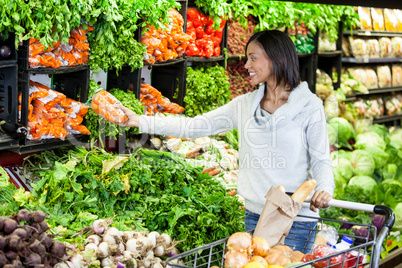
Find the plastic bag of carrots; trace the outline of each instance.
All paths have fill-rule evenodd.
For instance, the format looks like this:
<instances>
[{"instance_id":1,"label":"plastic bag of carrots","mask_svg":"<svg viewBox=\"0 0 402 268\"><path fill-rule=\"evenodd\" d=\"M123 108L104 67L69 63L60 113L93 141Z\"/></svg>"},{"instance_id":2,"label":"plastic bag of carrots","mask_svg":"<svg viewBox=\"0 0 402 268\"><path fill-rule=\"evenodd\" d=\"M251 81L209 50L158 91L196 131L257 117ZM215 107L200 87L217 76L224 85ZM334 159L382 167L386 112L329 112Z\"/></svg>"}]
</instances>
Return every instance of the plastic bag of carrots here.
<instances>
[{"instance_id":1,"label":"plastic bag of carrots","mask_svg":"<svg viewBox=\"0 0 402 268\"><path fill-rule=\"evenodd\" d=\"M55 138L60 139L64 139L69 134L91 134L85 126L81 124L88 109L84 104L66 97L65 95L36 82L30 81L29 86L28 113L28 131L27 140L38 140ZM19 109L21 110L22 97L20 93L19 98Z\"/></svg>"},{"instance_id":2,"label":"plastic bag of carrots","mask_svg":"<svg viewBox=\"0 0 402 268\"><path fill-rule=\"evenodd\" d=\"M156 89L150 85L145 83L141 83L140 92L140 100L145 108L146 115L152 115L157 112L166 113L176 114L184 112L184 108L178 104L170 102L170 100L162 95L161 92Z\"/></svg>"},{"instance_id":3,"label":"plastic bag of carrots","mask_svg":"<svg viewBox=\"0 0 402 268\"><path fill-rule=\"evenodd\" d=\"M120 123L124 122L128 120L128 118L124 111L117 107L122 103L111 94L105 90L101 89L93 94L91 98L91 107L93 110L95 112L106 120L113 123Z\"/></svg>"}]
</instances>

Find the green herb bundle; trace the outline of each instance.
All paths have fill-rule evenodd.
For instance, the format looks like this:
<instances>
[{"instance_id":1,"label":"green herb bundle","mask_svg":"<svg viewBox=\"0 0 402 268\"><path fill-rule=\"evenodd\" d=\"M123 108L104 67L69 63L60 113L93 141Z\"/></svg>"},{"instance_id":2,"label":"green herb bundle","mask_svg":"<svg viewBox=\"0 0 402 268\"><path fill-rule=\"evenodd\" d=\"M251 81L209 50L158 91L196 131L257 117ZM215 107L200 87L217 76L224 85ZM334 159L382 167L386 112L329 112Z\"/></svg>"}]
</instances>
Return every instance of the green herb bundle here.
<instances>
[{"instance_id":1,"label":"green herb bundle","mask_svg":"<svg viewBox=\"0 0 402 268\"><path fill-rule=\"evenodd\" d=\"M186 88L186 94L184 98L185 106L185 115L191 117L213 110L229 102L231 98L230 84L224 67L218 66L212 67L195 67L197 68L187 67Z\"/></svg>"}]
</instances>

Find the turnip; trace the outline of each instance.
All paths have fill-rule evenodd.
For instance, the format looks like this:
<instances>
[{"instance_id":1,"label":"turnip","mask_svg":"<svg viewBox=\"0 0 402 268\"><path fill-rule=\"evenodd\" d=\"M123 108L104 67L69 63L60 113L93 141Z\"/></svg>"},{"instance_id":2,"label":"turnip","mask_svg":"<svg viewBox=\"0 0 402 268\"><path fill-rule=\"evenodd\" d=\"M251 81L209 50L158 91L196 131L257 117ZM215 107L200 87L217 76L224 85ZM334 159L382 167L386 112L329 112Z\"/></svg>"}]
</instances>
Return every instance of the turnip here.
<instances>
[{"instance_id":1,"label":"turnip","mask_svg":"<svg viewBox=\"0 0 402 268\"><path fill-rule=\"evenodd\" d=\"M94 231L98 234L102 234L107 226L108 226L108 224L105 220L101 219L94 221L92 226Z\"/></svg>"},{"instance_id":2,"label":"turnip","mask_svg":"<svg viewBox=\"0 0 402 268\"><path fill-rule=\"evenodd\" d=\"M18 221L19 222L26 221L24 222L29 222L31 218L30 219L31 212L29 210L25 209L22 209L17 213L16 218Z\"/></svg>"},{"instance_id":3,"label":"turnip","mask_svg":"<svg viewBox=\"0 0 402 268\"><path fill-rule=\"evenodd\" d=\"M46 233L42 233L39 237L38 239L41 243L41 244L45 246L45 248L49 250L53 243L53 241L51 237Z\"/></svg>"},{"instance_id":4,"label":"turnip","mask_svg":"<svg viewBox=\"0 0 402 268\"><path fill-rule=\"evenodd\" d=\"M112 267L114 263L112 257L108 256L110 257L103 258L101 262L102 267Z\"/></svg>"},{"instance_id":5,"label":"turnip","mask_svg":"<svg viewBox=\"0 0 402 268\"><path fill-rule=\"evenodd\" d=\"M42 245L40 241L36 239L29 245L29 248L32 252L37 253L41 256L45 255L46 253L46 249L44 245Z\"/></svg>"},{"instance_id":6,"label":"turnip","mask_svg":"<svg viewBox=\"0 0 402 268\"><path fill-rule=\"evenodd\" d=\"M154 231L153 231L149 233L147 237L148 237L148 238L152 243L154 248L155 246L156 248L156 242L157 238L161 235L158 232Z\"/></svg>"},{"instance_id":7,"label":"turnip","mask_svg":"<svg viewBox=\"0 0 402 268\"><path fill-rule=\"evenodd\" d=\"M94 243L88 243L85 247L85 251L91 251L96 252L98 250L98 246Z\"/></svg>"},{"instance_id":8,"label":"turnip","mask_svg":"<svg viewBox=\"0 0 402 268\"><path fill-rule=\"evenodd\" d=\"M170 250L171 251L166 254L168 258L169 257L172 257L177 255L178 253L179 255L179 252L177 248L175 247L174 247Z\"/></svg>"},{"instance_id":9,"label":"turnip","mask_svg":"<svg viewBox=\"0 0 402 268\"><path fill-rule=\"evenodd\" d=\"M27 237L27 233L25 229L21 228L19 228L15 229L12 233L12 235L16 235L20 237L22 239L28 238Z\"/></svg>"},{"instance_id":10,"label":"turnip","mask_svg":"<svg viewBox=\"0 0 402 268\"><path fill-rule=\"evenodd\" d=\"M169 247L171 245L172 241L172 239L168 234L164 233L162 234L161 234L157 240L157 242L160 242L158 243L164 245L165 248Z\"/></svg>"},{"instance_id":11,"label":"turnip","mask_svg":"<svg viewBox=\"0 0 402 268\"><path fill-rule=\"evenodd\" d=\"M151 268L164 268L162 264L158 262L154 262L156 263L152 264Z\"/></svg>"},{"instance_id":12,"label":"turnip","mask_svg":"<svg viewBox=\"0 0 402 268\"><path fill-rule=\"evenodd\" d=\"M124 243L125 243L130 239L134 237L134 232L130 231L123 231L121 237Z\"/></svg>"},{"instance_id":13,"label":"turnip","mask_svg":"<svg viewBox=\"0 0 402 268\"><path fill-rule=\"evenodd\" d=\"M118 246L120 254L121 253L125 251L125 246L123 242L120 242Z\"/></svg>"},{"instance_id":14,"label":"turnip","mask_svg":"<svg viewBox=\"0 0 402 268\"><path fill-rule=\"evenodd\" d=\"M84 259L82 255L78 254L77 254L72 257L71 257L70 261L73 265L75 267L84 267L85 265Z\"/></svg>"},{"instance_id":15,"label":"turnip","mask_svg":"<svg viewBox=\"0 0 402 268\"><path fill-rule=\"evenodd\" d=\"M26 259L25 257L25 260L24 265L29 267L30 266L34 266L38 264L41 264L41 257L36 253L31 253L31 255L30 253Z\"/></svg>"},{"instance_id":16,"label":"turnip","mask_svg":"<svg viewBox=\"0 0 402 268\"><path fill-rule=\"evenodd\" d=\"M33 212L30 216L33 221L37 223L39 223L43 222L46 218L46 214L43 212L38 210L38 211Z\"/></svg>"},{"instance_id":17,"label":"turnip","mask_svg":"<svg viewBox=\"0 0 402 268\"><path fill-rule=\"evenodd\" d=\"M73 264L69 261L64 261L66 262L60 262L53 266L55 268L75 268Z\"/></svg>"},{"instance_id":18,"label":"turnip","mask_svg":"<svg viewBox=\"0 0 402 268\"><path fill-rule=\"evenodd\" d=\"M111 252L109 246L110 245L106 242L101 242L103 243L100 243L98 247L97 256L101 258L105 258L109 256L110 256Z\"/></svg>"},{"instance_id":19,"label":"turnip","mask_svg":"<svg viewBox=\"0 0 402 268\"><path fill-rule=\"evenodd\" d=\"M9 218L4 221L3 231L5 234L9 234L13 232L18 226L18 223L14 220Z\"/></svg>"},{"instance_id":20,"label":"turnip","mask_svg":"<svg viewBox=\"0 0 402 268\"><path fill-rule=\"evenodd\" d=\"M155 247L153 251L155 255L156 256L161 257L165 255L165 249L162 245L158 245L160 246Z\"/></svg>"},{"instance_id":21,"label":"turnip","mask_svg":"<svg viewBox=\"0 0 402 268\"><path fill-rule=\"evenodd\" d=\"M107 234L105 234L103 237L102 241L105 242L109 243L110 244L116 244L120 243L115 239L118 237Z\"/></svg>"},{"instance_id":22,"label":"turnip","mask_svg":"<svg viewBox=\"0 0 402 268\"><path fill-rule=\"evenodd\" d=\"M62 258L65 253L65 247L64 243L63 243L59 241L54 241L52 246L51 249L51 253L55 256L59 258Z\"/></svg>"},{"instance_id":23,"label":"turnip","mask_svg":"<svg viewBox=\"0 0 402 268\"><path fill-rule=\"evenodd\" d=\"M127 250L133 253L138 254L139 254L139 252L137 248L137 239L133 238L129 239L126 243L126 250Z\"/></svg>"},{"instance_id":24,"label":"turnip","mask_svg":"<svg viewBox=\"0 0 402 268\"><path fill-rule=\"evenodd\" d=\"M88 244L89 243L94 243L97 247L100 244L102 239L101 238L99 235L91 235L87 237Z\"/></svg>"},{"instance_id":25,"label":"turnip","mask_svg":"<svg viewBox=\"0 0 402 268\"><path fill-rule=\"evenodd\" d=\"M150 259L154 259L155 256L153 250L150 250L146 252L145 257L146 258Z\"/></svg>"}]
</instances>

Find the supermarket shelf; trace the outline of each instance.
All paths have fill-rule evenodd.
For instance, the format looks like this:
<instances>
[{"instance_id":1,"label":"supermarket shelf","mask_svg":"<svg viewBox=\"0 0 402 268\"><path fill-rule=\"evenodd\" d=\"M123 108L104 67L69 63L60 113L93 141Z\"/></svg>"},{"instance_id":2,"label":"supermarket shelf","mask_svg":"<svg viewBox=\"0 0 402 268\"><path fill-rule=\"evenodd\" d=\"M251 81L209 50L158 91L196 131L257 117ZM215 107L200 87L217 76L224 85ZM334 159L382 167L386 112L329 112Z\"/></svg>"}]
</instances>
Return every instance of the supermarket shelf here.
<instances>
[{"instance_id":1,"label":"supermarket shelf","mask_svg":"<svg viewBox=\"0 0 402 268\"><path fill-rule=\"evenodd\" d=\"M376 31L358 30L354 30L352 31L346 31L342 34L346 35L363 36L385 37L389 37L402 36L402 32L398 32L382 31Z\"/></svg>"},{"instance_id":2,"label":"supermarket shelf","mask_svg":"<svg viewBox=\"0 0 402 268\"><path fill-rule=\"evenodd\" d=\"M320 52L318 54L319 57L336 57L342 55L342 51L340 50L335 50L337 51Z\"/></svg>"},{"instance_id":3,"label":"supermarket shelf","mask_svg":"<svg viewBox=\"0 0 402 268\"><path fill-rule=\"evenodd\" d=\"M69 73L79 71L86 70L90 67L87 65L78 65L74 66L70 66L55 68L28 68L25 70L23 71L37 74L58 74Z\"/></svg>"},{"instance_id":4,"label":"supermarket shelf","mask_svg":"<svg viewBox=\"0 0 402 268\"><path fill-rule=\"evenodd\" d=\"M346 57L342 57L342 63L355 63L359 64L366 63L398 63L402 62L402 58L398 57L382 58L364 58Z\"/></svg>"},{"instance_id":5,"label":"supermarket shelf","mask_svg":"<svg viewBox=\"0 0 402 268\"><path fill-rule=\"evenodd\" d=\"M314 53L297 53L297 56L300 58L304 58L309 57L314 55Z\"/></svg>"},{"instance_id":6,"label":"supermarket shelf","mask_svg":"<svg viewBox=\"0 0 402 268\"><path fill-rule=\"evenodd\" d=\"M10 149L8 148L13 148L18 146L19 144L19 140L14 139L9 136L6 134L2 132L0 132L0 151Z\"/></svg>"},{"instance_id":7,"label":"supermarket shelf","mask_svg":"<svg viewBox=\"0 0 402 268\"><path fill-rule=\"evenodd\" d=\"M379 94L386 93L398 92L402 92L402 87L389 87L387 88L383 88L369 89L369 94ZM358 96L367 96L368 94L366 94L359 92L355 92L355 95Z\"/></svg>"},{"instance_id":8,"label":"supermarket shelf","mask_svg":"<svg viewBox=\"0 0 402 268\"><path fill-rule=\"evenodd\" d=\"M218 57L187 57L186 55L186 59L189 61L194 62L215 62L224 60L226 58L222 55Z\"/></svg>"},{"instance_id":9,"label":"supermarket shelf","mask_svg":"<svg viewBox=\"0 0 402 268\"><path fill-rule=\"evenodd\" d=\"M144 62L144 66L167 66L172 65L185 61L185 57L180 57L175 59L164 61L156 62L152 64Z\"/></svg>"},{"instance_id":10,"label":"supermarket shelf","mask_svg":"<svg viewBox=\"0 0 402 268\"><path fill-rule=\"evenodd\" d=\"M402 120L402 115L384 115L382 116L378 117L380 118L375 118L373 119L373 123L382 123L389 122L393 121Z\"/></svg>"},{"instance_id":11,"label":"supermarket shelf","mask_svg":"<svg viewBox=\"0 0 402 268\"><path fill-rule=\"evenodd\" d=\"M245 60L246 58L246 56L244 55L240 55L240 54L238 55L228 55L228 59L231 60Z\"/></svg>"},{"instance_id":12,"label":"supermarket shelf","mask_svg":"<svg viewBox=\"0 0 402 268\"><path fill-rule=\"evenodd\" d=\"M9 151L15 152L19 154L25 154L29 153L36 152L69 146L82 146L88 142L88 135L68 135L65 140L56 139L52 139L35 141L26 141L26 145L22 145L15 148L10 148Z\"/></svg>"},{"instance_id":13,"label":"supermarket shelf","mask_svg":"<svg viewBox=\"0 0 402 268\"><path fill-rule=\"evenodd\" d=\"M397 248L399 249L394 250L387 255L384 259L380 260L379 267L382 268L394 267L395 268L402 268L402 248Z\"/></svg>"}]
</instances>

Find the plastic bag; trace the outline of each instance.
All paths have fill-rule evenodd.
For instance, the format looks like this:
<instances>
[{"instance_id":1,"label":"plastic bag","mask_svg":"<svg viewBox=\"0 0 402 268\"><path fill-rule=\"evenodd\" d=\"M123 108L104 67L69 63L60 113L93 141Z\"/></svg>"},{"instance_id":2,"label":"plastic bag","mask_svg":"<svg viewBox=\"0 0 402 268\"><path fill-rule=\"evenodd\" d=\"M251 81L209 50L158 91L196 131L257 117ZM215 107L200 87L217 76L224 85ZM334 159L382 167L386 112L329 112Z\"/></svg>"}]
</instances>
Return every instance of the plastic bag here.
<instances>
[{"instance_id":1,"label":"plastic bag","mask_svg":"<svg viewBox=\"0 0 402 268\"><path fill-rule=\"evenodd\" d=\"M398 86L402 85L402 65L401 65L396 64L392 65L392 86Z\"/></svg>"},{"instance_id":2,"label":"plastic bag","mask_svg":"<svg viewBox=\"0 0 402 268\"><path fill-rule=\"evenodd\" d=\"M106 91L102 89L92 95L91 106L94 112L101 116L106 120L113 123L120 123L124 122L128 120L128 118L124 111L117 107L122 104L113 95Z\"/></svg>"},{"instance_id":3,"label":"plastic bag","mask_svg":"<svg viewBox=\"0 0 402 268\"><path fill-rule=\"evenodd\" d=\"M385 30L388 31L397 31L398 27L398 20L395 14L393 9L384 8L384 14Z\"/></svg>"},{"instance_id":4,"label":"plastic bag","mask_svg":"<svg viewBox=\"0 0 402 268\"><path fill-rule=\"evenodd\" d=\"M392 43L390 38L386 37L382 37L380 38L379 39L380 53L380 57L391 57L393 56Z\"/></svg>"},{"instance_id":5,"label":"plastic bag","mask_svg":"<svg viewBox=\"0 0 402 268\"><path fill-rule=\"evenodd\" d=\"M372 25L370 8L362 7L358 7L358 13L360 21L361 26L361 30L372 30Z\"/></svg>"},{"instance_id":6,"label":"plastic bag","mask_svg":"<svg viewBox=\"0 0 402 268\"><path fill-rule=\"evenodd\" d=\"M391 87L392 85L392 78L391 71L388 65L384 65L382 66L377 66L378 85L378 87L382 88L383 87Z\"/></svg>"},{"instance_id":7,"label":"plastic bag","mask_svg":"<svg viewBox=\"0 0 402 268\"><path fill-rule=\"evenodd\" d=\"M393 56L396 57L402 57L402 37L393 37L392 39L391 37L391 41Z\"/></svg>"},{"instance_id":8,"label":"plastic bag","mask_svg":"<svg viewBox=\"0 0 402 268\"><path fill-rule=\"evenodd\" d=\"M380 8L371 8L372 24L373 30L376 31L385 31L384 20L383 10Z\"/></svg>"}]
</instances>

